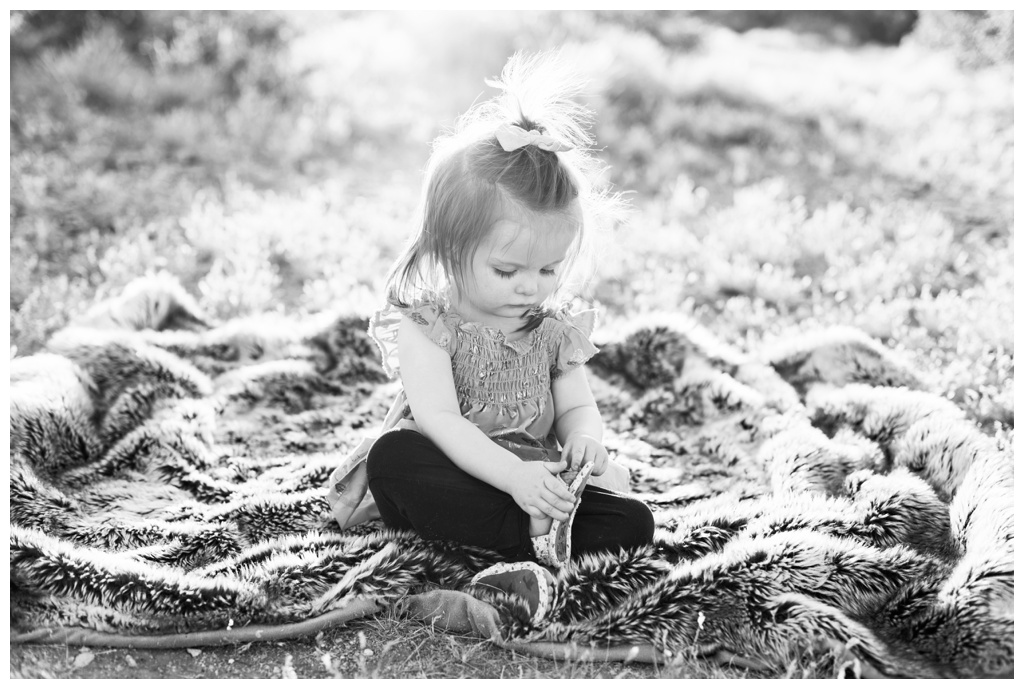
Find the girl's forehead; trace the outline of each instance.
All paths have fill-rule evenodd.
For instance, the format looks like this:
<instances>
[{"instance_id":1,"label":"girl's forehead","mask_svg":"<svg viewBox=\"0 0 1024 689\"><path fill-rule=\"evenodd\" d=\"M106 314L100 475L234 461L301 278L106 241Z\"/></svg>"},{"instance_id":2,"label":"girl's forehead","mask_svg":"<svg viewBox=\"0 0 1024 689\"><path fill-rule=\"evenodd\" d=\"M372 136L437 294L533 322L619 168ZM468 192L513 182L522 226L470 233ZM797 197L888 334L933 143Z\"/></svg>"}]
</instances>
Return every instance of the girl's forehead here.
<instances>
[{"instance_id":1,"label":"girl's forehead","mask_svg":"<svg viewBox=\"0 0 1024 689\"><path fill-rule=\"evenodd\" d=\"M580 228L581 219L576 212L556 213L517 214L501 217L495 222L479 249L485 256L522 265L533 263L545 265L562 261Z\"/></svg>"}]
</instances>

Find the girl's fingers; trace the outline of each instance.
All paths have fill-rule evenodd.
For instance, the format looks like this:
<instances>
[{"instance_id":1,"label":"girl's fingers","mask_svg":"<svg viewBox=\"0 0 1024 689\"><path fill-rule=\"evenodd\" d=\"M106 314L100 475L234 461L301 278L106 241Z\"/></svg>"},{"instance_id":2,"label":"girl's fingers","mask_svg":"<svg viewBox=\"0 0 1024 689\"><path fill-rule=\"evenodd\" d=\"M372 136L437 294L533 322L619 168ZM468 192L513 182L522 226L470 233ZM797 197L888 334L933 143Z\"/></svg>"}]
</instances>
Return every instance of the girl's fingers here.
<instances>
[{"instance_id":1,"label":"girl's fingers","mask_svg":"<svg viewBox=\"0 0 1024 689\"><path fill-rule=\"evenodd\" d=\"M530 515L540 519L551 518L560 521L566 520L570 513L565 509L561 508L556 500L544 498L538 506L531 508L536 510L538 514L534 514L530 509L526 510Z\"/></svg>"},{"instance_id":2,"label":"girl's fingers","mask_svg":"<svg viewBox=\"0 0 1024 689\"><path fill-rule=\"evenodd\" d=\"M569 517L569 513L552 507L549 511L547 516L549 516L553 519L561 522L567 520Z\"/></svg>"},{"instance_id":3,"label":"girl's fingers","mask_svg":"<svg viewBox=\"0 0 1024 689\"><path fill-rule=\"evenodd\" d=\"M554 508L565 514L565 518L567 518L570 511L575 507L575 503L571 497L567 498L563 498L558 496L554 496L548 500L548 504Z\"/></svg>"},{"instance_id":4,"label":"girl's fingers","mask_svg":"<svg viewBox=\"0 0 1024 689\"><path fill-rule=\"evenodd\" d=\"M568 466L568 465L565 459L560 460L562 461L556 462L545 462L544 465L547 470L553 475L556 475L564 471Z\"/></svg>"},{"instance_id":5,"label":"girl's fingers","mask_svg":"<svg viewBox=\"0 0 1024 689\"><path fill-rule=\"evenodd\" d=\"M568 518L568 514L575 505L574 495L562 484L557 491L549 489L542 497L549 505L565 514L564 518Z\"/></svg>"},{"instance_id":6,"label":"girl's fingers","mask_svg":"<svg viewBox=\"0 0 1024 689\"><path fill-rule=\"evenodd\" d=\"M531 505L532 506L528 506L523 510L531 517L537 519L544 519L550 516L546 512Z\"/></svg>"}]
</instances>

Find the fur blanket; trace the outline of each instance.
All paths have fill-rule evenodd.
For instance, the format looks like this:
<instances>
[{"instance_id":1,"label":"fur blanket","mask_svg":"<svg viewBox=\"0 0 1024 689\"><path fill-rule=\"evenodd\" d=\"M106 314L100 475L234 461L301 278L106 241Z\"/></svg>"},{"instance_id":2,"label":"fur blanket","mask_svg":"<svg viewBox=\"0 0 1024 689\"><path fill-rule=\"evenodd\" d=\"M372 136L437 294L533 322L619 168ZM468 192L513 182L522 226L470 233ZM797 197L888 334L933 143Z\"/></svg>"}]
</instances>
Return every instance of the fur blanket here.
<instances>
[{"instance_id":1,"label":"fur blanket","mask_svg":"<svg viewBox=\"0 0 1024 689\"><path fill-rule=\"evenodd\" d=\"M884 348L853 329L822 333L753 357L729 349L694 323L671 317L649 319L597 341L602 350L589 367L607 425L609 451L631 471L633 490L654 508L658 532L653 547L578 558L559 573L554 610L539 628L530 626L521 601L469 588L471 575L496 561L493 553L386 531L375 521L340 533L325 502L325 480L347 450L376 429L397 389L384 378L363 318L334 316L296 321L262 316L210 326L175 282L145 280L54 337L46 353L11 360L11 633L74 628L138 636L282 625L316 619L369 599L394 604L410 594L438 588L467 591L498 609L505 640L596 648L644 646L662 655L727 653L779 665L797 649L821 642L840 647L886 675L984 676L1013 674L1013 458L947 401L923 390L919 377Z\"/></svg>"}]
</instances>

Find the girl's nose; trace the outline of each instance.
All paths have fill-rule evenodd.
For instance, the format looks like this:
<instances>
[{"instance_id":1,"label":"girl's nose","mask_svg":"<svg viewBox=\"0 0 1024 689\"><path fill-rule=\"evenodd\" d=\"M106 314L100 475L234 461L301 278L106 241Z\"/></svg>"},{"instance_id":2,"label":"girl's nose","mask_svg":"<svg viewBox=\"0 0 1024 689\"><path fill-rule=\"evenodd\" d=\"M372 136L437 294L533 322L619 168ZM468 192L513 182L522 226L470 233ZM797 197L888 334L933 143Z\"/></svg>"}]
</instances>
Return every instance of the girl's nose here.
<instances>
[{"instance_id":1,"label":"girl's nose","mask_svg":"<svg viewBox=\"0 0 1024 689\"><path fill-rule=\"evenodd\" d=\"M533 277L525 276L519 281L517 288L517 293L528 296L533 295L537 290L537 281Z\"/></svg>"}]
</instances>

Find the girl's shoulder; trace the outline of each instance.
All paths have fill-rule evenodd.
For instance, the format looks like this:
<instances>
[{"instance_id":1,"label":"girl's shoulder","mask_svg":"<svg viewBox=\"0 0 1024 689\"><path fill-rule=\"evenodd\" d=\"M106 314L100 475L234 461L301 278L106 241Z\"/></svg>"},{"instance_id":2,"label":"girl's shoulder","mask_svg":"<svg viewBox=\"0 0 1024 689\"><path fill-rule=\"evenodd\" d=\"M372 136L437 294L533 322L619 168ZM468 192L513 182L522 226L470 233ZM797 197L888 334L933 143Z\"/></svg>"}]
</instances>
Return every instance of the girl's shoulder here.
<instances>
[{"instance_id":1,"label":"girl's shoulder","mask_svg":"<svg viewBox=\"0 0 1024 689\"><path fill-rule=\"evenodd\" d=\"M597 311L591 308L573 309L572 305L566 304L558 308L550 310L543 318L537 329L543 331L546 339L558 340L565 337L582 337L588 339L592 336L597 320Z\"/></svg>"},{"instance_id":2,"label":"girl's shoulder","mask_svg":"<svg viewBox=\"0 0 1024 689\"><path fill-rule=\"evenodd\" d=\"M403 316L415 323L428 338L453 355L455 346L455 331L458 326L457 318L441 302L424 300L408 305L397 305L389 303L372 315L368 327L368 333L381 351L383 368L388 375L393 378L399 374L398 349L398 332Z\"/></svg>"},{"instance_id":3,"label":"girl's shoulder","mask_svg":"<svg viewBox=\"0 0 1024 689\"><path fill-rule=\"evenodd\" d=\"M545 316L534 332L523 338L508 340L497 330L484 325L466 321L442 299L420 299L408 305L388 304L373 314L369 323L368 332L381 351L382 365L389 378L399 376L398 333L403 316L415 324L429 339L454 357L459 347L459 337L479 344L487 340L494 340L494 346L485 346L484 355L493 348L500 352L506 349L522 354L538 346L548 350L554 371L565 371L581 364L599 351L590 341L596 322L596 311L592 309L574 310L567 306L554 310Z\"/></svg>"},{"instance_id":4,"label":"girl's shoulder","mask_svg":"<svg viewBox=\"0 0 1024 689\"><path fill-rule=\"evenodd\" d=\"M552 379L556 379L571 370L583 364L600 351L590 340L596 323L597 312L591 308L572 312L567 306L547 318L542 326L547 328L550 334L548 339L552 362L551 371Z\"/></svg>"},{"instance_id":5,"label":"girl's shoulder","mask_svg":"<svg viewBox=\"0 0 1024 689\"><path fill-rule=\"evenodd\" d=\"M544 320L553 324L553 330L559 335L574 332L578 332L588 339L592 336L597 320L597 309L588 309L572 310L568 304L555 311Z\"/></svg>"}]
</instances>

